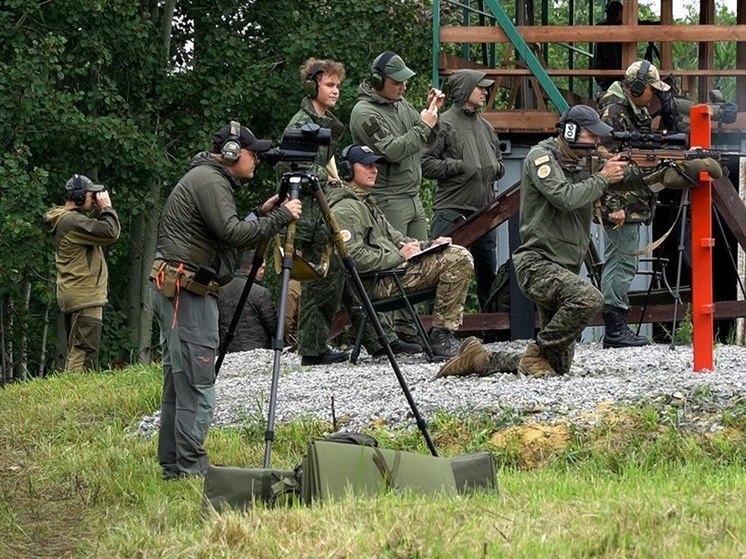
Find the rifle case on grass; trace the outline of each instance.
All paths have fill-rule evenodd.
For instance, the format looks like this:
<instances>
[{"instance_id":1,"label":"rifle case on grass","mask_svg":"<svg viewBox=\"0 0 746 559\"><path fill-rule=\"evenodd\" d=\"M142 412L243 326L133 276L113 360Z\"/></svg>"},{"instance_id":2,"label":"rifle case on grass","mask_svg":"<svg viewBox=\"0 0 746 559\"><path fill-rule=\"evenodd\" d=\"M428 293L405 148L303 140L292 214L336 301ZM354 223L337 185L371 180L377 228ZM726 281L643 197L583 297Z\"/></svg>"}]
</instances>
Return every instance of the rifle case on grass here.
<instances>
[{"instance_id":1,"label":"rifle case on grass","mask_svg":"<svg viewBox=\"0 0 746 559\"><path fill-rule=\"evenodd\" d=\"M309 504L315 500L323 500L342 497L348 494L361 495L376 495L392 490L396 492L408 492L421 495L444 495L471 494L478 491L497 491L497 480L493 456L487 451L447 458L440 458L421 454L325 441L315 441L310 444L308 453L303 463L302 489L304 503Z\"/></svg>"}]
</instances>

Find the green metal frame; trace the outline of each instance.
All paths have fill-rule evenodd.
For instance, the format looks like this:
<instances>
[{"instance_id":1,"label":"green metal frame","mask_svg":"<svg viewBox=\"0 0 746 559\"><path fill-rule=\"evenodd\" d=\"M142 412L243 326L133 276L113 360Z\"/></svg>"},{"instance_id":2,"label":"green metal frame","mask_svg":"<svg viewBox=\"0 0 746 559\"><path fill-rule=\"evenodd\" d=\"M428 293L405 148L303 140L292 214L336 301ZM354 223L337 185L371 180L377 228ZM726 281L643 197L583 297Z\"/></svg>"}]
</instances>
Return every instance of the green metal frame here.
<instances>
[{"instance_id":1,"label":"green metal frame","mask_svg":"<svg viewBox=\"0 0 746 559\"><path fill-rule=\"evenodd\" d=\"M535 55L531 50L510 18L497 2L496 0L484 0L497 23L506 35L520 57L525 61L529 69L538 80L540 85L546 92L552 102L559 111L563 112L570 107ZM432 84L439 84L440 22L440 0L433 0L433 79Z\"/></svg>"}]
</instances>

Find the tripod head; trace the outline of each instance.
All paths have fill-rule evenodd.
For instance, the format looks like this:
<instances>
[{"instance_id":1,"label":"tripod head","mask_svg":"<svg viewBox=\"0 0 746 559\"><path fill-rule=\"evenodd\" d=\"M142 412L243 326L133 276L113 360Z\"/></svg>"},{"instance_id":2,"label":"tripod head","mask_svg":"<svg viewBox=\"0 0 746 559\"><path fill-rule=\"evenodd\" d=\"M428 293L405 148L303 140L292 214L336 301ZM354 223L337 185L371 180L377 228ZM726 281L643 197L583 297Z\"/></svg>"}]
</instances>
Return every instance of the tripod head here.
<instances>
[{"instance_id":1,"label":"tripod head","mask_svg":"<svg viewBox=\"0 0 746 559\"><path fill-rule=\"evenodd\" d=\"M279 202L281 203L287 199L299 199L303 185L309 185L313 193L320 188L320 185L318 177L306 169L302 168L295 168L291 171L286 173L282 176L278 190Z\"/></svg>"}]
</instances>

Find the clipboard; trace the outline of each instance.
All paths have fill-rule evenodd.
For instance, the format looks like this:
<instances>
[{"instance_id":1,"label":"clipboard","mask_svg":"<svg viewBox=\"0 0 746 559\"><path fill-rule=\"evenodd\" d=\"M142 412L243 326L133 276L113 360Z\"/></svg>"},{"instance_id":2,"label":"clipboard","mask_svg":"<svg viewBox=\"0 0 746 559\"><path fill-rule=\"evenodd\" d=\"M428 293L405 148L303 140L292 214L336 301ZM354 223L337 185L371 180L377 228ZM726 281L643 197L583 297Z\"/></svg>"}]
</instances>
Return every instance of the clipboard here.
<instances>
[{"instance_id":1,"label":"clipboard","mask_svg":"<svg viewBox=\"0 0 746 559\"><path fill-rule=\"evenodd\" d=\"M414 262L425 256L438 253L444 251L447 247L451 245L450 241L445 243L443 243L432 245L414 254L407 259L407 262Z\"/></svg>"}]
</instances>

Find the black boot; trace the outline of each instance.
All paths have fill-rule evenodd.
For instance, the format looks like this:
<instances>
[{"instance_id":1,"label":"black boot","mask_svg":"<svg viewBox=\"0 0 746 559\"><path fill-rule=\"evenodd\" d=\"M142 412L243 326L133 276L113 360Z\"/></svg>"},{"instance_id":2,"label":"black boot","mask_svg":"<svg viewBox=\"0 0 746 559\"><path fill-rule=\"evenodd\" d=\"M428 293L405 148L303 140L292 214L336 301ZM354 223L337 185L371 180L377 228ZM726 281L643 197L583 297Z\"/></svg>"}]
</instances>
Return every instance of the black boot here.
<instances>
[{"instance_id":1,"label":"black boot","mask_svg":"<svg viewBox=\"0 0 746 559\"><path fill-rule=\"evenodd\" d=\"M460 344L455 338L452 331L444 328L433 328L429 335L429 342L434 355L440 357L451 357L455 356L459 348Z\"/></svg>"},{"instance_id":2,"label":"black boot","mask_svg":"<svg viewBox=\"0 0 746 559\"><path fill-rule=\"evenodd\" d=\"M603 348L640 347L649 345L649 341L645 338L637 335L629 328L625 321L626 310L606 305L603 310L603 316L605 323L605 333L603 341Z\"/></svg>"}]
</instances>

